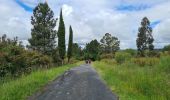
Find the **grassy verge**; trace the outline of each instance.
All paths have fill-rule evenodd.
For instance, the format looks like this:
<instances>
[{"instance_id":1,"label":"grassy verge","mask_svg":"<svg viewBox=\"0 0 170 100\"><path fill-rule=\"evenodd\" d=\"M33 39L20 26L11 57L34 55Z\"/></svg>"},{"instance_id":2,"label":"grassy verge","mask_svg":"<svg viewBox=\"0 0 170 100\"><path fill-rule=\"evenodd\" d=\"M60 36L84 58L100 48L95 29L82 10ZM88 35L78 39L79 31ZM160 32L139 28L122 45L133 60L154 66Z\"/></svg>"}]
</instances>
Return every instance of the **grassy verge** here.
<instances>
[{"instance_id":1,"label":"grassy verge","mask_svg":"<svg viewBox=\"0 0 170 100\"><path fill-rule=\"evenodd\" d=\"M117 94L120 98L120 100L170 100L170 57L162 57L160 60L159 64L157 64L153 66L147 66L141 67L138 65L131 62L130 61L120 65L121 64L115 64L115 62L111 60L106 61L94 62L93 64L94 68L98 71L99 75L103 78L112 91Z\"/></svg>"},{"instance_id":2,"label":"grassy verge","mask_svg":"<svg viewBox=\"0 0 170 100\"><path fill-rule=\"evenodd\" d=\"M67 65L60 67L54 68L47 70L42 70L34 72L33 71L30 75L24 76L23 76L20 78L19 79L8 82L7 82L0 84L0 100L24 100L29 96L31 95L36 91L42 87L50 81L54 80L57 77L63 73L67 70L73 67L77 66L81 64L81 62L78 63L69 65Z\"/></svg>"}]
</instances>

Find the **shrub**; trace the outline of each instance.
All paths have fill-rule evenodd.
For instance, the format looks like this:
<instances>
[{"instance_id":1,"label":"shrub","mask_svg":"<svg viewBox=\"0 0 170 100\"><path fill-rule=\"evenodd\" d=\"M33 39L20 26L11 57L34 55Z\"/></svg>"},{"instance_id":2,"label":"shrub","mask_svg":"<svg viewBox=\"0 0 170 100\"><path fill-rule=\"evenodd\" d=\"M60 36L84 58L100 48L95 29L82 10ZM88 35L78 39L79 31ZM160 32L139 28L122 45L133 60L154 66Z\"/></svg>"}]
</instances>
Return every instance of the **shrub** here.
<instances>
[{"instance_id":1,"label":"shrub","mask_svg":"<svg viewBox=\"0 0 170 100\"><path fill-rule=\"evenodd\" d=\"M113 59L102 59L101 61L111 65L114 65L118 63Z\"/></svg>"},{"instance_id":2,"label":"shrub","mask_svg":"<svg viewBox=\"0 0 170 100\"><path fill-rule=\"evenodd\" d=\"M170 51L163 51L165 52L161 52L160 55L163 56L169 56L170 55Z\"/></svg>"},{"instance_id":3,"label":"shrub","mask_svg":"<svg viewBox=\"0 0 170 100\"><path fill-rule=\"evenodd\" d=\"M116 62L120 64L123 63L129 59L131 59L132 56L128 53L124 52L116 52L115 56L115 60L118 61Z\"/></svg>"},{"instance_id":4,"label":"shrub","mask_svg":"<svg viewBox=\"0 0 170 100\"><path fill-rule=\"evenodd\" d=\"M164 47L162 50L163 51L170 51L170 44L165 46Z\"/></svg>"},{"instance_id":5,"label":"shrub","mask_svg":"<svg viewBox=\"0 0 170 100\"><path fill-rule=\"evenodd\" d=\"M146 58L142 57L144 58L134 58L133 57L132 62L140 66L152 66L159 63L159 59L155 57L150 58Z\"/></svg>"},{"instance_id":6,"label":"shrub","mask_svg":"<svg viewBox=\"0 0 170 100\"><path fill-rule=\"evenodd\" d=\"M145 50L144 55L145 53L145 57L160 57L160 53L157 51L151 51Z\"/></svg>"},{"instance_id":7,"label":"shrub","mask_svg":"<svg viewBox=\"0 0 170 100\"><path fill-rule=\"evenodd\" d=\"M132 55L130 56L134 56L133 57L137 55L137 51L133 49L127 49L123 51L126 52Z\"/></svg>"},{"instance_id":8,"label":"shrub","mask_svg":"<svg viewBox=\"0 0 170 100\"><path fill-rule=\"evenodd\" d=\"M49 57L45 55L43 55L40 53L33 51L28 51L21 48L20 49L17 47L10 47L10 50L8 47L8 52L1 52L0 55L0 76L4 76L8 74L10 74L14 76L18 76L25 73L30 73L34 68L35 70L35 66L39 66L37 67L36 68L36 69L43 68L47 68L51 65L52 61L53 60Z\"/></svg>"},{"instance_id":9,"label":"shrub","mask_svg":"<svg viewBox=\"0 0 170 100\"><path fill-rule=\"evenodd\" d=\"M48 68L52 62L52 59L49 57L45 55L41 55L39 58L38 62L36 63L38 64L42 67L40 68Z\"/></svg>"},{"instance_id":10,"label":"shrub","mask_svg":"<svg viewBox=\"0 0 170 100\"><path fill-rule=\"evenodd\" d=\"M114 58L114 54L110 53L108 54L104 54L100 55L100 58L103 59L113 59Z\"/></svg>"}]
</instances>

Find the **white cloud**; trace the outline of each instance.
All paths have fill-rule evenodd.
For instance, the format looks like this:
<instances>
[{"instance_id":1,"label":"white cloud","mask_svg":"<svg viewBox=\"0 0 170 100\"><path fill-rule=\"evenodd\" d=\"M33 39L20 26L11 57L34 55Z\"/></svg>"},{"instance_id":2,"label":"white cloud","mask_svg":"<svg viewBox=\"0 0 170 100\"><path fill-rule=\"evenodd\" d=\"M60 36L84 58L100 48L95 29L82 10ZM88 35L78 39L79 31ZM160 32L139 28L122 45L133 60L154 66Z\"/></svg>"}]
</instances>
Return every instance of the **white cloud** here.
<instances>
[{"instance_id":1,"label":"white cloud","mask_svg":"<svg viewBox=\"0 0 170 100\"><path fill-rule=\"evenodd\" d=\"M153 34L155 38L155 43L156 47L161 47L166 44L156 43L157 41L170 43L170 20L169 22L170 16L170 9L168 9L170 4L169 0L131 0L93 0L62 0L58 1L54 0L48 0L49 5L54 12L56 17L58 18L61 7L63 8L64 19L66 27L67 37L66 39L68 40L68 30L70 25L72 25L74 33L74 41L84 43L88 42L95 38L99 40L107 32L111 33L112 35L116 36L120 39L121 43L121 48L136 48L136 40L138 28L140 25L141 19L146 16L152 21L161 20L161 23L154 28ZM18 36L22 40L27 40L30 36L30 32L31 28L30 19L32 13L26 11L21 7L11 0L12 1L1 0L0 3L0 36L4 33L11 37ZM144 10L132 12L125 12L116 10L116 6L121 6L122 4L133 5L139 5L141 4L151 6L151 7ZM34 8L38 1L21 0L26 4ZM42 2L45 0L38 0Z\"/></svg>"},{"instance_id":2,"label":"white cloud","mask_svg":"<svg viewBox=\"0 0 170 100\"><path fill-rule=\"evenodd\" d=\"M73 11L73 8L70 6L65 4L62 6L63 14L66 16L70 15Z\"/></svg>"}]
</instances>

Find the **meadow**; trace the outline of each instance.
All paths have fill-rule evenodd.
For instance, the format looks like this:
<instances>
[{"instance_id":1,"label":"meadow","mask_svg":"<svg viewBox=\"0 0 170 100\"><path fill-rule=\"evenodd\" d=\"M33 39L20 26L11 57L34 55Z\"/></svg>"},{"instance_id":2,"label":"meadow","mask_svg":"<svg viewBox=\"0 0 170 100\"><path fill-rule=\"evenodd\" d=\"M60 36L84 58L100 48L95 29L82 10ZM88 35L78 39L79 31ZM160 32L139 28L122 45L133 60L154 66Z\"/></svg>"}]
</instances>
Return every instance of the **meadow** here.
<instances>
[{"instance_id":1,"label":"meadow","mask_svg":"<svg viewBox=\"0 0 170 100\"><path fill-rule=\"evenodd\" d=\"M99 61L93 63L93 66L97 71L101 77L106 83L114 93L115 93L119 96L120 100L170 100L170 56L162 56L159 58L150 57L146 58L131 58L127 59L124 63L120 64L115 61L115 59L106 59Z\"/></svg>"}]
</instances>

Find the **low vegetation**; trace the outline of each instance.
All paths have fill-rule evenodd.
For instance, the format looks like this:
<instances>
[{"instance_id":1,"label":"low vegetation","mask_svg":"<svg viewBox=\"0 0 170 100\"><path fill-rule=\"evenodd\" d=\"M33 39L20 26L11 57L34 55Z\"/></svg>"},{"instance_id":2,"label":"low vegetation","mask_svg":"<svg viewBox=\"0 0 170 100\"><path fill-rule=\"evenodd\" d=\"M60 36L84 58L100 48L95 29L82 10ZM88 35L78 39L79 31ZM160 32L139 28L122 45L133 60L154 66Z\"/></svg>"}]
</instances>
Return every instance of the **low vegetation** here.
<instances>
[{"instance_id":1,"label":"low vegetation","mask_svg":"<svg viewBox=\"0 0 170 100\"><path fill-rule=\"evenodd\" d=\"M119 96L121 100L169 100L170 98L170 65L169 60L170 62L170 56L162 56L159 58L133 58L121 64L120 64L114 60L115 59L110 60L106 59L99 62L99 61L93 63L94 68L95 68L111 89L111 90Z\"/></svg>"},{"instance_id":2,"label":"low vegetation","mask_svg":"<svg viewBox=\"0 0 170 100\"><path fill-rule=\"evenodd\" d=\"M33 72L29 75L23 75L22 77L15 79L10 79L10 81L2 82L1 80L0 85L0 100L24 100L29 96L33 94L35 92L41 88L46 84L53 80L57 77L63 73L67 70L73 67L75 67L81 64L81 62L78 63L69 65L67 65L55 68L53 68L46 70L41 70Z\"/></svg>"}]
</instances>

